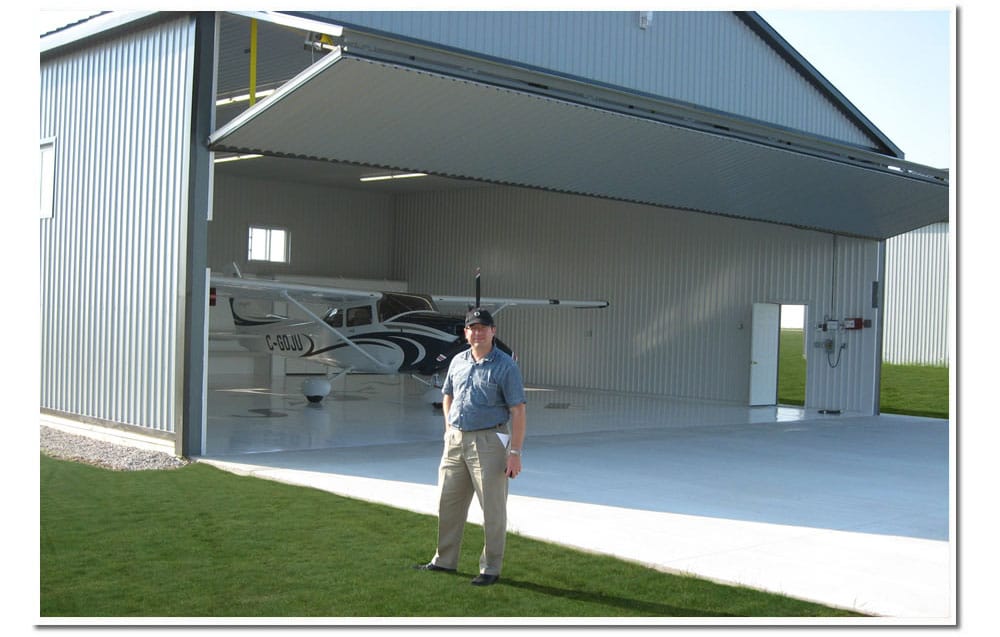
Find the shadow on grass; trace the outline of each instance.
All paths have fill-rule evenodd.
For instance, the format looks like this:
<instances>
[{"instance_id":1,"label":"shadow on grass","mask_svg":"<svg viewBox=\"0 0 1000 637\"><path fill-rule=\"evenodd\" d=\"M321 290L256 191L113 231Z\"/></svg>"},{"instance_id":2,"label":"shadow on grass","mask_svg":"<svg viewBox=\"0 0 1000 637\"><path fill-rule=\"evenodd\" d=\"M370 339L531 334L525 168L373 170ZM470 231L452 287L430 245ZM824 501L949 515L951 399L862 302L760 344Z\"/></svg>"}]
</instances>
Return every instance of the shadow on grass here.
<instances>
[{"instance_id":1,"label":"shadow on grass","mask_svg":"<svg viewBox=\"0 0 1000 637\"><path fill-rule=\"evenodd\" d=\"M524 581L502 578L499 584L521 589L533 593L615 608L623 609L630 614L636 614L659 617L682 617L705 616L717 617L734 616L719 613L681 607L642 600L614 596L602 593L561 588Z\"/></svg>"}]
</instances>

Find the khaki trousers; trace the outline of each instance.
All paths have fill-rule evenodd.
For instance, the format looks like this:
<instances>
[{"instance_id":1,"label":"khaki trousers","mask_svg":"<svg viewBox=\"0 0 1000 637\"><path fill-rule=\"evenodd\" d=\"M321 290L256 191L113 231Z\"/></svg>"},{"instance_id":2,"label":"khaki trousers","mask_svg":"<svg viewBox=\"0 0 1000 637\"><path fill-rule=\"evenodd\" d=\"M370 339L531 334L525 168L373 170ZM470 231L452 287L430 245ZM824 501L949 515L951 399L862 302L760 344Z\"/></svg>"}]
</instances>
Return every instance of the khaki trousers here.
<instances>
[{"instance_id":1,"label":"khaki trousers","mask_svg":"<svg viewBox=\"0 0 1000 637\"><path fill-rule=\"evenodd\" d=\"M480 572L499 576L502 568L506 536L506 506L508 490L508 478L506 474L507 449L496 433L508 434L507 425L485 430L465 432L450 427L444 436L444 450L439 470L439 528L437 552L432 563L444 568L457 569L464 528L473 494L477 496L484 515L484 545L480 560Z\"/></svg>"}]
</instances>

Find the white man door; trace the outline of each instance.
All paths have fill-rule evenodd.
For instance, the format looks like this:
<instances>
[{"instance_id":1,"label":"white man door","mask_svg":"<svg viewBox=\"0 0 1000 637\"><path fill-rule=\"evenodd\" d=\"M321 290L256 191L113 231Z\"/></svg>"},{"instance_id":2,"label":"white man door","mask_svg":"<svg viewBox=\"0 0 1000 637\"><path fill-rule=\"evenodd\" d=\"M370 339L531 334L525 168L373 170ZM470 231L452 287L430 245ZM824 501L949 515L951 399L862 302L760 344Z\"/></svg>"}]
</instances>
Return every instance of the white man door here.
<instances>
[{"instance_id":1,"label":"white man door","mask_svg":"<svg viewBox=\"0 0 1000 637\"><path fill-rule=\"evenodd\" d=\"M769 303L753 303L750 379L749 406L777 405L778 362L780 326L780 305Z\"/></svg>"}]
</instances>

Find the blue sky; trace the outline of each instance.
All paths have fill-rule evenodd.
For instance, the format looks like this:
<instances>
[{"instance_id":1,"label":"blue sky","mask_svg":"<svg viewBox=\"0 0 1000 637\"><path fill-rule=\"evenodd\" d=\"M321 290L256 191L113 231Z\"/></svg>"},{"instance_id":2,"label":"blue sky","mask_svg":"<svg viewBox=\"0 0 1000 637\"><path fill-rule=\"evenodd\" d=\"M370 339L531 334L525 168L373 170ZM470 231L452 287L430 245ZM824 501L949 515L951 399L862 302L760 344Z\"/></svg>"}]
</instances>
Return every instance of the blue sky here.
<instances>
[{"instance_id":1,"label":"blue sky","mask_svg":"<svg viewBox=\"0 0 1000 637\"><path fill-rule=\"evenodd\" d=\"M880 130L904 152L907 160L940 168L952 168L952 101L951 10L941 10L803 11L760 10L760 15L800 53Z\"/></svg>"}]
</instances>

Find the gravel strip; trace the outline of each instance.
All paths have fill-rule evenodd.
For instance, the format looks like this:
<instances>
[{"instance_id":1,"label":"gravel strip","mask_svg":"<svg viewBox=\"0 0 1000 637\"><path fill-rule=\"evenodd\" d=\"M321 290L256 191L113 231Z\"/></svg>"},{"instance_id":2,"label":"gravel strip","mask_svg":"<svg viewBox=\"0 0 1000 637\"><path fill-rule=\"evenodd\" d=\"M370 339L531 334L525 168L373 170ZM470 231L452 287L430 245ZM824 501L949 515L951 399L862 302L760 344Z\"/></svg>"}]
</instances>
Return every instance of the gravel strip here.
<instances>
[{"instance_id":1,"label":"gravel strip","mask_svg":"<svg viewBox=\"0 0 1000 637\"><path fill-rule=\"evenodd\" d=\"M132 471L174 469L187 465L189 461L164 452L151 451L125 445L112 443L81 435L73 434L42 425L40 429L40 450L50 457L80 462L118 471Z\"/></svg>"}]
</instances>

